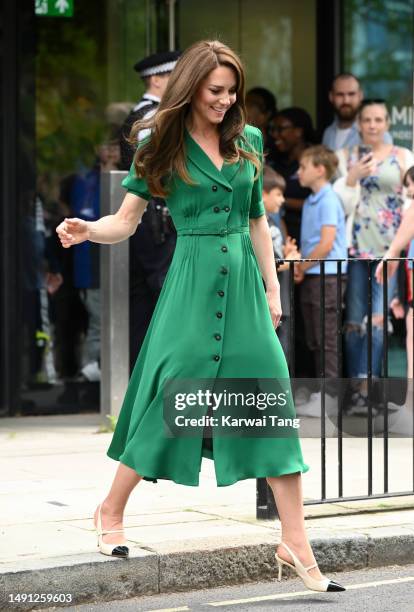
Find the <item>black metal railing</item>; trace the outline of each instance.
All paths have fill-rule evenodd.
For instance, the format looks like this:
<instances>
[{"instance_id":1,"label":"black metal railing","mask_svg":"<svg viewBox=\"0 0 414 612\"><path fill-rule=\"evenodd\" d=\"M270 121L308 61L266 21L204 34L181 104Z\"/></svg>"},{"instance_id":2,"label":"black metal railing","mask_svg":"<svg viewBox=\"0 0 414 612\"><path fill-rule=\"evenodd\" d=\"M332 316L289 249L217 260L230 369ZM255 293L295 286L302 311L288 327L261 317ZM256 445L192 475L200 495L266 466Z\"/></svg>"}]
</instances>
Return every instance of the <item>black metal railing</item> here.
<instances>
[{"instance_id":1,"label":"black metal railing","mask_svg":"<svg viewBox=\"0 0 414 612\"><path fill-rule=\"evenodd\" d=\"M404 491L390 491L389 474L389 419L388 396L389 366L388 317L389 313L388 296L388 261L411 262L410 279L412 296L414 288L414 259L396 258L384 261L382 293L383 304L382 339L382 354L380 394L382 398L383 416L383 475L382 492L373 494L373 405L379 401L374 398L373 355L372 347L373 337L373 283L374 269L381 259L368 259L352 258L330 260L336 262L336 320L337 362L338 382L343 375L343 343L344 339L342 281L342 263L347 262L348 269L357 261L364 262L367 269L367 322L366 326L367 352L366 377L367 381L367 413L366 417L367 465L366 495L344 496L344 466L343 457L344 417L346 413L345 403L338 398L338 407L336 424L337 436L337 497L327 497L327 464L325 392L325 295L326 279L325 270L326 260L299 259L299 262L314 261L320 265L320 370L317 374L321 383L320 458L321 486L320 497L306 500L304 504L327 503L409 495L414 494L414 423L411 431L406 432L405 437L411 440L410 458L407 456L406 465L411 464L413 472L412 489ZM287 360L291 379L295 380L296 367L295 348L295 297L294 262L289 260L289 286L290 308ZM274 502L273 495L265 479L257 479L257 492L256 508L257 518L272 519L278 515ZM288 260L276 260L281 264ZM413 354L414 352L414 332L413 334ZM414 308L413 310L413 328L414 326ZM411 375L414 380L414 370ZM414 390L412 399L414 404Z\"/></svg>"}]
</instances>

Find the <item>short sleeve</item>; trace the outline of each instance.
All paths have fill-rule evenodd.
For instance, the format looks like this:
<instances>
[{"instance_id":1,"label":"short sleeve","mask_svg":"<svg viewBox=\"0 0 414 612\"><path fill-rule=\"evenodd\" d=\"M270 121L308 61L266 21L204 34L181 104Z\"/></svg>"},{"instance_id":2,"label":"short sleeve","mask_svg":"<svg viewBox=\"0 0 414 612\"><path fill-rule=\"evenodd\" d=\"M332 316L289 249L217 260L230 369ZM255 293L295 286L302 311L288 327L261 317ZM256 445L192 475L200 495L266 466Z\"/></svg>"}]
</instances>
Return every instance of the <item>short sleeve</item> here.
<instances>
[{"instance_id":1,"label":"short sleeve","mask_svg":"<svg viewBox=\"0 0 414 612\"><path fill-rule=\"evenodd\" d=\"M135 171L134 163L132 163L128 176L122 181L122 186L135 195L142 198L148 202L152 197L148 189L147 182L145 178L138 178ZM138 148L144 144L146 140L138 143Z\"/></svg>"},{"instance_id":2,"label":"short sleeve","mask_svg":"<svg viewBox=\"0 0 414 612\"><path fill-rule=\"evenodd\" d=\"M249 140L257 153L262 165L258 178L254 181L252 191L249 218L257 218L265 214L265 210L262 191L263 191L263 139L261 131L256 128L249 128L252 130L254 129L254 133L251 134Z\"/></svg>"},{"instance_id":3,"label":"short sleeve","mask_svg":"<svg viewBox=\"0 0 414 612\"><path fill-rule=\"evenodd\" d=\"M321 226L326 225L334 226L338 226L339 222L338 215L338 209L339 201L338 203L332 198L323 198L320 214L320 222Z\"/></svg>"}]
</instances>

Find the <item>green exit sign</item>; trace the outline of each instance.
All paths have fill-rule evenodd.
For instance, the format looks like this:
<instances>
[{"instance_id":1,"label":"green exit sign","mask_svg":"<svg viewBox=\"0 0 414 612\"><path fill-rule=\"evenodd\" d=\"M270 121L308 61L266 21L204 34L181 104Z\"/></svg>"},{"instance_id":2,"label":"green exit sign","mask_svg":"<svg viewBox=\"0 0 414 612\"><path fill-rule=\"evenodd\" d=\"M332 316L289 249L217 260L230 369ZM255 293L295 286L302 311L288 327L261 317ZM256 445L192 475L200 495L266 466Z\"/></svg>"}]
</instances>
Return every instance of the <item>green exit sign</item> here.
<instances>
[{"instance_id":1,"label":"green exit sign","mask_svg":"<svg viewBox=\"0 0 414 612\"><path fill-rule=\"evenodd\" d=\"M73 5L75 0L35 0L35 14L39 16L69 17L72 17L74 8Z\"/></svg>"}]
</instances>

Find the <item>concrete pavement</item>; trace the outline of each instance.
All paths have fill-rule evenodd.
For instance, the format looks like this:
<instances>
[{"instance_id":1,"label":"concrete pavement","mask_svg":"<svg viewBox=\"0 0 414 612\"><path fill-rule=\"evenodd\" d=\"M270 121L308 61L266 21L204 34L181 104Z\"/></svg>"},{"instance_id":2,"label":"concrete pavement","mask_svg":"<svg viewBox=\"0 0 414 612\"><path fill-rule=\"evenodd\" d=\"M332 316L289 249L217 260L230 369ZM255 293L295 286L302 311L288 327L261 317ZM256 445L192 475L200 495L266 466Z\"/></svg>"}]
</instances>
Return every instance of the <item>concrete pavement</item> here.
<instances>
[{"instance_id":1,"label":"concrete pavement","mask_svg":"<svg viewBox=\"0 0 414 612\"><path fill-rule=\"evenodd\" d=\"M8 418L0 420L0 609L12 609L9 595L20 592L29 593L71 594L71 600L56 605L102 601L134 596L274 578L276 574L273 552L279 536L279 521L256 521L255 516L255 480L242 481L230 487L216 488L213 463L207 459L203 461L199 487L187 487L164 481L155 484L142 481L134 491L128 504L125 520L131 555L128 560L106 558L97 551L92 515L99 501L105 496L118 464L105 455L112 434L97 432L103 416L86 414L49 417ZM414 562L414 499L413 495L383 499L306 506L307 525L321 569L328 572L367 567ZM366 494L366 441L347 438L344 442L344 463L347 467L343 490L348 497ZM390 439L390 491L412 490L412 442L407 439ZM320 442L316 439L303 440L303 455L312 468L303 476L305 499L320 497ZM337 440L327 439L327 497L336 497ZM374 442L374 492L382 492L382 440L377 438ZM20 603L17 609L46 608L45 603Z\"/></svg>"}]
</instances>

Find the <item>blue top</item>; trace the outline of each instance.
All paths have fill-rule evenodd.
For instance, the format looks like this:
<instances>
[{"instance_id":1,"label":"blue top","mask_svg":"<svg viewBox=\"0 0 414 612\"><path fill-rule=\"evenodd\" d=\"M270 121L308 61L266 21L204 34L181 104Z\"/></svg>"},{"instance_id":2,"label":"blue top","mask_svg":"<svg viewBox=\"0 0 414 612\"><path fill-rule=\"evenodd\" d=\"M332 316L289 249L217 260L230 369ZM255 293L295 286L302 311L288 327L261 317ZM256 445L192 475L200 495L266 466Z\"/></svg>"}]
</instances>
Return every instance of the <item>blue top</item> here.
<instances>
[{"instance_id":1,"label":"blue top","mask_svg":"<svg viewBox=\"0 0 414 612\"><path fill-rule=\"evenodd\" d=\"M409 249L407 255L408 258L413 258L414 260L414 240L411 240L409 247ZM413 265L412 261L408 261L408 268L411 269L412 269Z\"/></svg>"},{"instance_id":2,"label":"blue top","mask_svg":"<svg viewBox=\"0 0 414 612\"><path fill-rule=\"evenodd\" d=\"M336 150L336 139L337 131L339 128L337 118L324 130L322 141L321 143L332 150ZM350 129L350 131L345 141L342 145L342 148L351 148L362 143L362 142L358 128L358 123L354 122ZM389 132L386 132L384 136L384 142L388 144L392 144L393 140Z\"/></svg>"},{"instance_id":3,"label":"blue top","mask_svg":"<svg viewBox=\"0 0 414 612\"><path fill-rule=\"evenodd\" d=\"M335 226L337 228L333 247L326 259L347 259L346 233L345 228L345 216L340 199L334 191L331 184L329 182L317 193L310 195L305 201L302 212L301 229L301 253L303 258L307 258L320 241L321 235L321 228L325 225ZM328 260L325 264L325 274L336 274L337 270L337 262L330 262ZM306 270L305 274L320 274L320 266L316 265ZM342 273L346 272L346 262L342 262Z\"/></svg>"},{"instance_id":4,"label":"blue top","mask_svg":"<svg viewBox=\"0 0 414 612\"><path fill-rule=\"evenodd\" d=\"M72 212L74 216L88 221L94 221L100 218L100 168L97 166L83 175L76 175L72 187L70 200ZM100 282L100 278L99 255L100 245L89 241L86 241L73 247L74 277L74 284L76 288L99 288Z\"/></svg>"}]
</instances>

